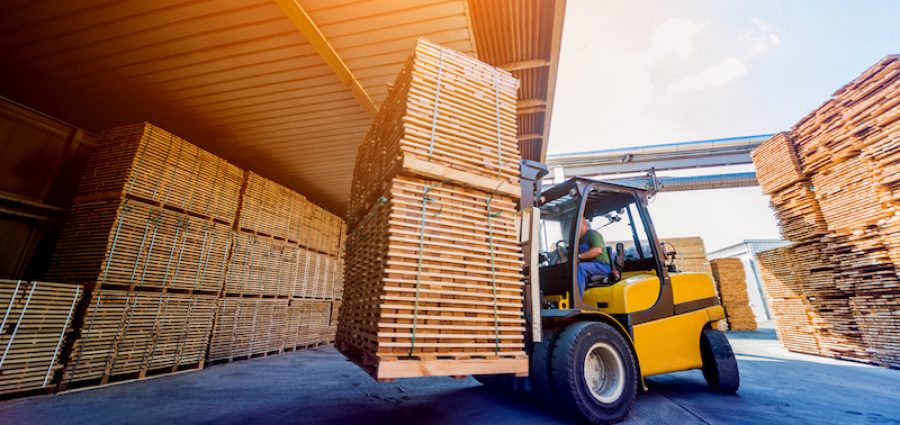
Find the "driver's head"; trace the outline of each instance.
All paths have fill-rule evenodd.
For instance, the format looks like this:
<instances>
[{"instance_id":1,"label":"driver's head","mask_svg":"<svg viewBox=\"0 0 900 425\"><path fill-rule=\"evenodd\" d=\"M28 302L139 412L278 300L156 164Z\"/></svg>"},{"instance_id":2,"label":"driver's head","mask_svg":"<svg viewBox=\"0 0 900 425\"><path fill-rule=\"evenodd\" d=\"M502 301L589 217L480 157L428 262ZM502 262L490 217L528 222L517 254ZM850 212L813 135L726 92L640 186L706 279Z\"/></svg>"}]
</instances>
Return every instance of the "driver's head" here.
<instances>
[{"instance_id":1,"label":"driver's head","mask_svg":"<svg viewBox=\"0 0 900 425\"><path fill-rule=\"evenodd\" d=\"M589 223L586 217L582 217L581 220L581 225L579 233L579 237L584 236L587 232L589 229Z\"/></svg>"}]
</instances>

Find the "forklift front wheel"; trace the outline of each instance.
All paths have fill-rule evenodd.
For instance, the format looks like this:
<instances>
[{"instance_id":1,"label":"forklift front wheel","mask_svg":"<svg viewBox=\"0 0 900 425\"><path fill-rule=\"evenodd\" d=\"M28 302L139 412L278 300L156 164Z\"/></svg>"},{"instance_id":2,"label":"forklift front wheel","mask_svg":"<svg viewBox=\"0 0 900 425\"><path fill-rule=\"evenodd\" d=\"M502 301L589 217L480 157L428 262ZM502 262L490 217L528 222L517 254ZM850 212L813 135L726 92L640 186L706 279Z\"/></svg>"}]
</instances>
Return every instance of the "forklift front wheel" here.
<instances>
[{"instance_id":1,"label":"forklift front wheel","mask_svg":"<svg viewBox=\"0 0 900 425\"><path fill-rule=\"evenodd\" d=\"M723 393L734 393L738 390L740 382L738 365L730 343L724 333L715 329L708 328L702 331L700 344L702 361L702 371L707 384L712 390Z\"/></svg>"},{"instance_id":2,"label":"forklift front wheel","mask_svg":"<svg viewBox=\"0 0 900 425\"><path fill-rule=\"evenodd\" d=\"M630 411L635 401L638 384L638 372L629 345L618 331L606 323L594 322L578 322L569 326L561 333L553 350L552 359L552 379L555 390L560 399L571 411L580 413L582 417L596 424L614 423L622 420Z\"/></svg>"}]
</instances>

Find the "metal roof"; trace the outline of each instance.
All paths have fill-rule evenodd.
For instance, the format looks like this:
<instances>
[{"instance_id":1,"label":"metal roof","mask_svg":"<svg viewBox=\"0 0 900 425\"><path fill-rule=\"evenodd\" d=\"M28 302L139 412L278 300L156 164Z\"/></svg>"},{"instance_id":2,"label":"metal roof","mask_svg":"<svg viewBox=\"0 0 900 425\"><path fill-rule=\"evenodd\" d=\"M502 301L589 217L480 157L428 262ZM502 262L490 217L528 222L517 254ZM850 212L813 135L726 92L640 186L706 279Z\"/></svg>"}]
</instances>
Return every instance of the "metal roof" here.
<instances>
[{"instance_id":1,"label":"metal roof","mask_svg":"<svg viewBox=\"0 0 900 425\"><path fill-rule=\"evenodd\" d=\"M0 69L0 93L91 131L139 121L150 121L242 166L290 187L338 214L345 213L356 150L392 81L420 36L512 71L522 82L519 99L519 137L524 157L539 160L545 157L565 0L168 0L147 1L83 0L76 1L50 0L40 2L7 0L0 5L0 42L7 65Z\"/></svg>"}]
</instances>

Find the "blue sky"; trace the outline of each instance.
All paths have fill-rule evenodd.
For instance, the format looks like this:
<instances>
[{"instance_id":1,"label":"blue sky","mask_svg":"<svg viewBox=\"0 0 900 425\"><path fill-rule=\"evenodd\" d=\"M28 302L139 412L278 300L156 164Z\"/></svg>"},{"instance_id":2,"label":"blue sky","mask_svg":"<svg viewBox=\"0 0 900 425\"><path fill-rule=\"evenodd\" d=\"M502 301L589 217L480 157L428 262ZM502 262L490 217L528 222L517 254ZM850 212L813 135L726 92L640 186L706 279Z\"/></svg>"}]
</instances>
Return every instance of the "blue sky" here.
<instances>
[{"instance_id":1,"label":"blue sky","mask_svg":"<svg viewBox=\"0 0 900 425\"><path fill-rule=\"evenodd\" d=\"M831 94L887 54L900 53L900 1L875 1L763 0L745 1L705 0L684 1L568 0L550 139L549 154L766 133L787 129L826 100ZM727 190L660 194L651 207L660 236L702 235L709 250L752 238L778 237L778 231L765 197L757 187ZM729 167L726 171L747 171L753 168Z\"/></svg>"}]
</instances>

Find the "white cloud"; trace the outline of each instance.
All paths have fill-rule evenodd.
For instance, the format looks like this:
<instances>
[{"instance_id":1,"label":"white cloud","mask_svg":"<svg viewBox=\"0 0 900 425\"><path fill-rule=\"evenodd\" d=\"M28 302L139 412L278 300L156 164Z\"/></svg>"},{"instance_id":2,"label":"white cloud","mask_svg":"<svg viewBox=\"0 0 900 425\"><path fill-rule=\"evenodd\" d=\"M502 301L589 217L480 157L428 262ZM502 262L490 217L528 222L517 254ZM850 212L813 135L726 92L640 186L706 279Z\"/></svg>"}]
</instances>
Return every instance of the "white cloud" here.
<instances>
[{"instance_id":1,"label":"white cloud","mask_svg":"<svg viewBox=\"0 0 900 425\"><path fill-rule=\"evenodd\" d=\"M666 87L666 94L675 94L691 90L701 90L709 88L719 87L741 78L746 74L747 68L743 61L733 56L728 56L718 63L708 67L693 75L674 81Z\"/></svg>"},{"instance_id":2,"label":"white cloud","mask_svg":"<svg viewBox=\"0 0 900 425\"><path fill-rule=\"evenodd\" d=\"M756 54L764 52L770 48L776 46L780 43L780 39L775 34L772 26L757 18L749 18L753 26L750 30L743 33L740 38L751 54Z\"/></svg>"},{"instance_id":3,"label":"white cloud","mask_svg":"<svg viewBox=\"0 0 900 425\"><path fill-rule=\"evenodd\" d=\"M694 50L694 38L705 29L706 25L701 22L695 22L682 18L670 18L654 30L651 37L651 45L647 53L647 59L651 61L672 55L680 57L686 57Z\"/></svg>"}]
</instances>

